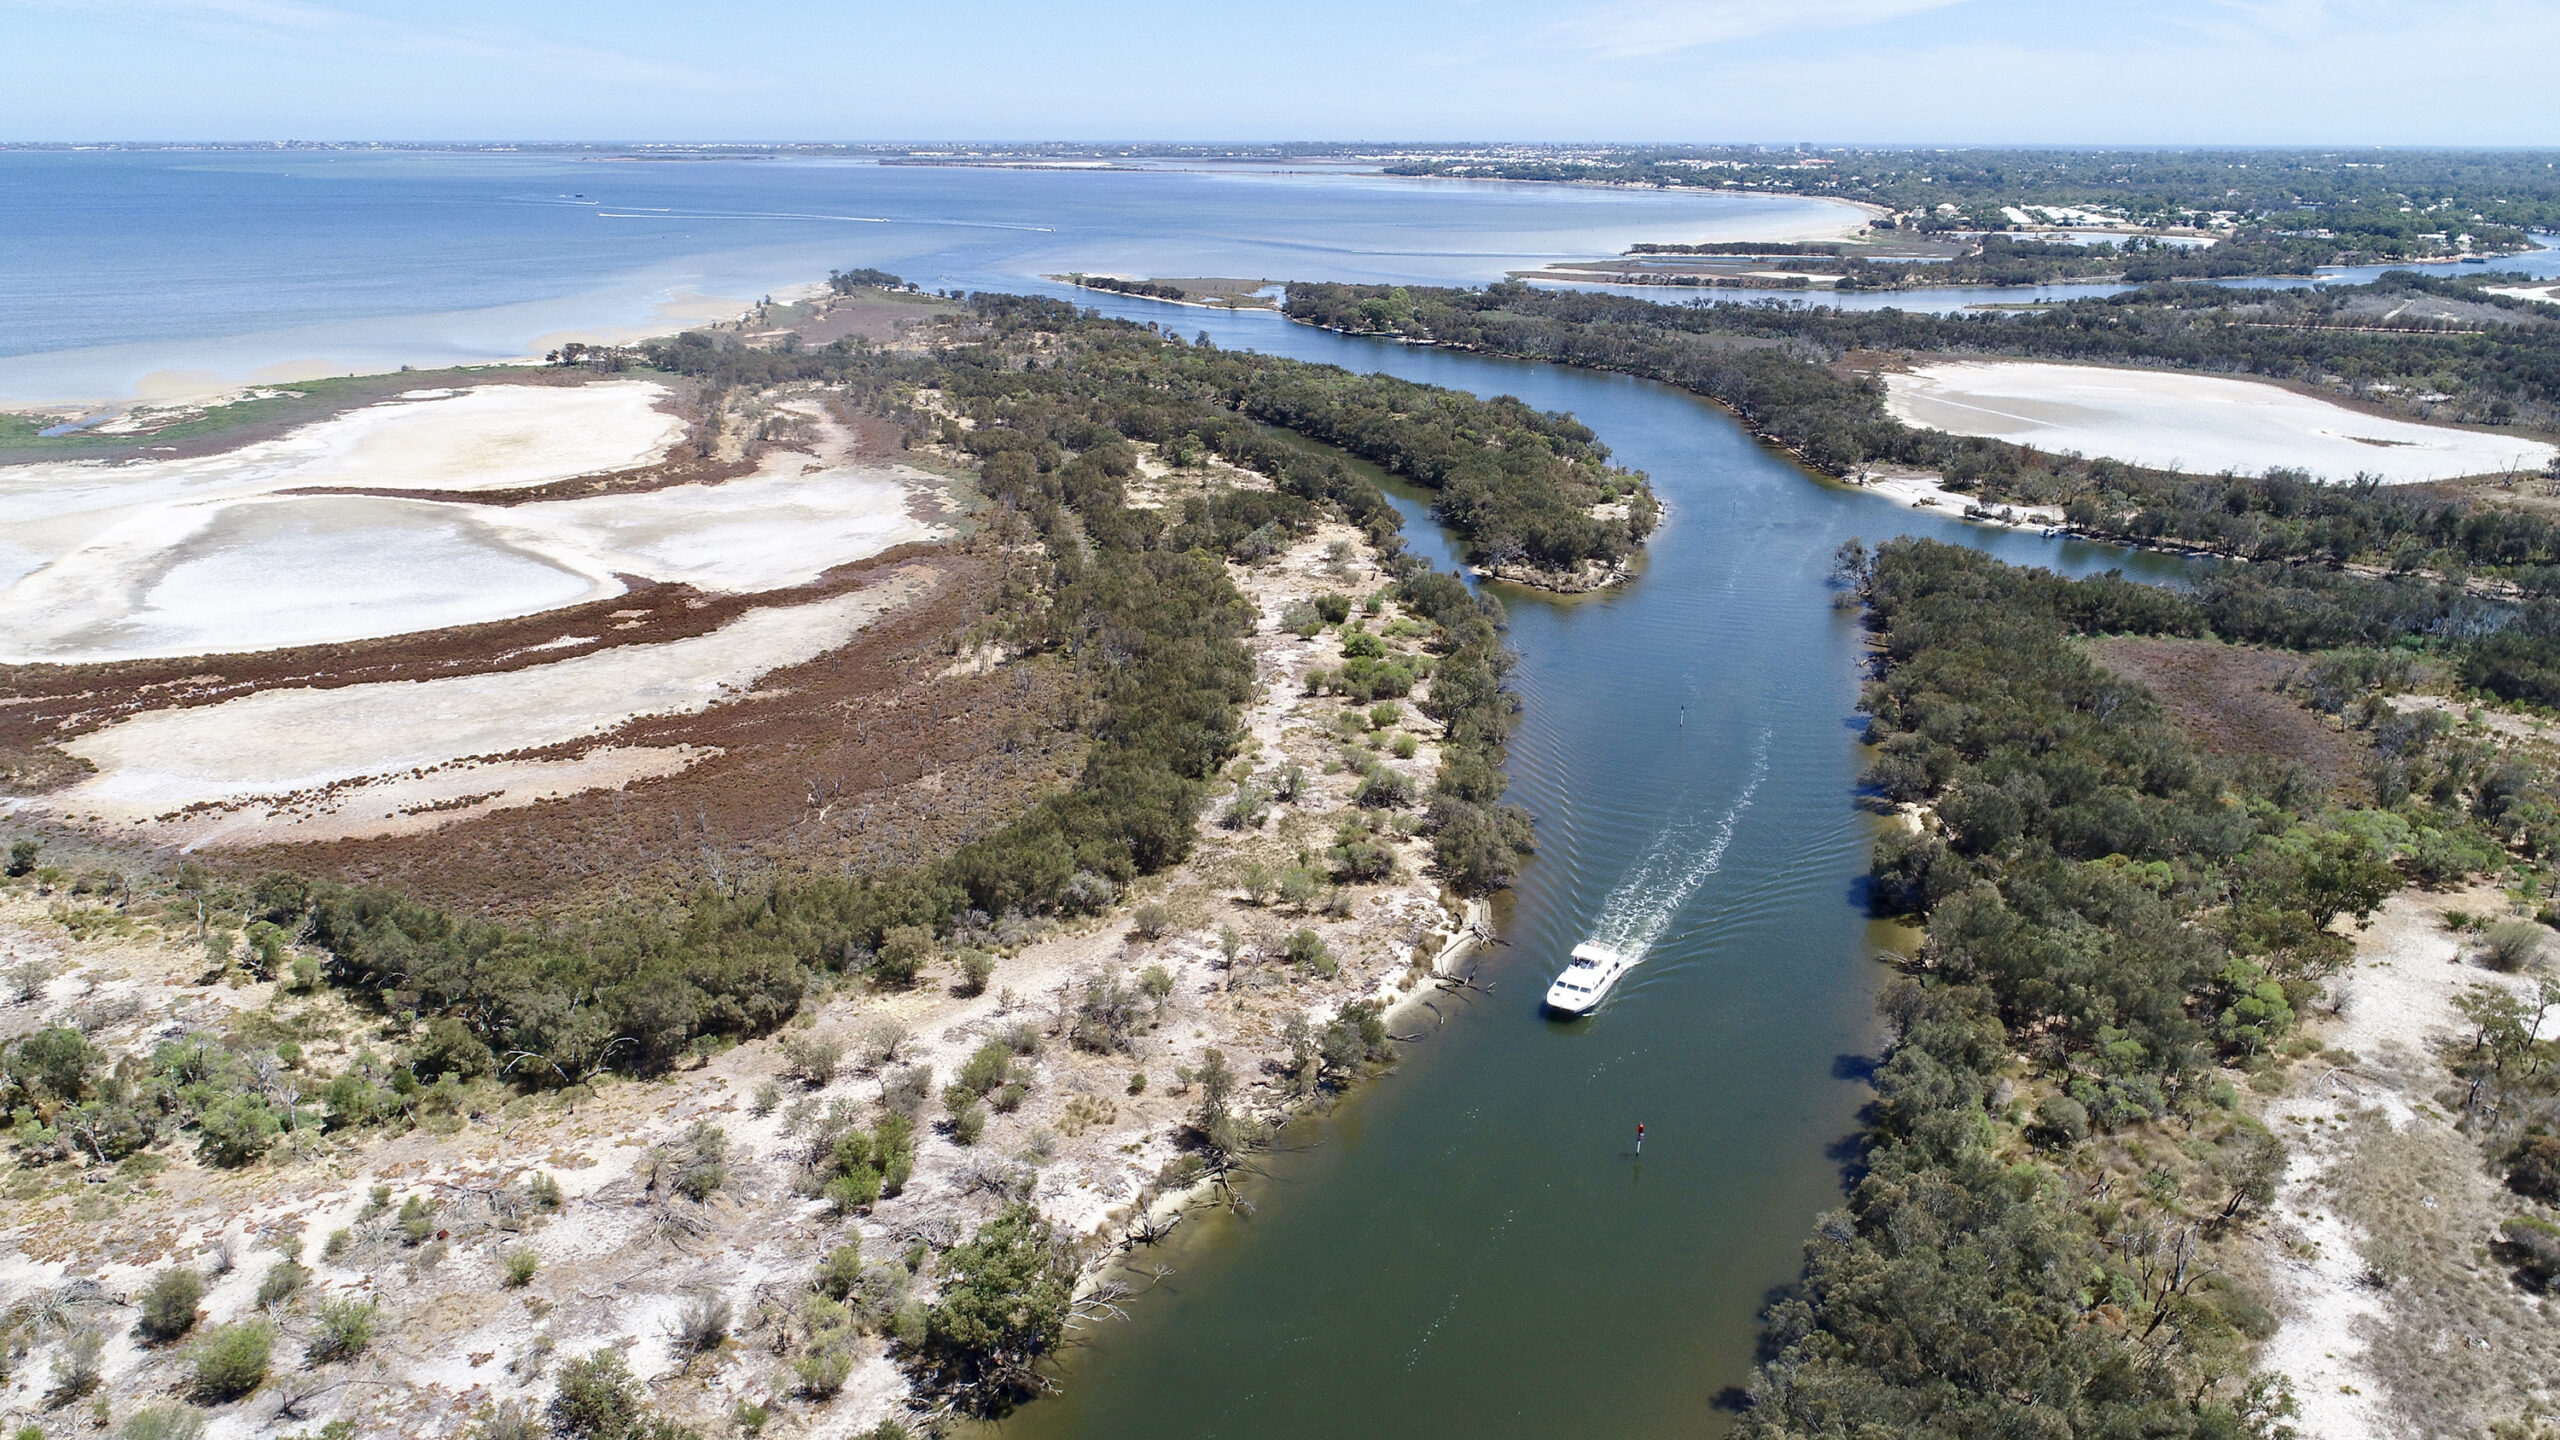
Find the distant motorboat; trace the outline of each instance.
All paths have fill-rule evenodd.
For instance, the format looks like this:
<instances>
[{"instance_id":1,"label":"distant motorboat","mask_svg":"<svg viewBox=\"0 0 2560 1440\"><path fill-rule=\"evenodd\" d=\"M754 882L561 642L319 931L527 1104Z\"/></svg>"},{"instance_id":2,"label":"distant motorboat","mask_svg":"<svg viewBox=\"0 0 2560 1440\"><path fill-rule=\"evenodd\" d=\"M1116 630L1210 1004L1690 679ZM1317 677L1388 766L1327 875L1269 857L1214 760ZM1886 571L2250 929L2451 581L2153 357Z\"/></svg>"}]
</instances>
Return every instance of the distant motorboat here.
<instances>
[{"instance_id":1,"label":"distant motorboat","mask_svg":"<svg viewBox=\"0 0 2560 1440\"><path fill-rule=\"evenodd\" d=\"M1585 942L1571 951L1571 963L1554 981L1544 997L1545 1007L1563 1015L1580 1016L1595 1008L1633 963L1614 950L1592 942Z\"/></svg>"}]
</instances>

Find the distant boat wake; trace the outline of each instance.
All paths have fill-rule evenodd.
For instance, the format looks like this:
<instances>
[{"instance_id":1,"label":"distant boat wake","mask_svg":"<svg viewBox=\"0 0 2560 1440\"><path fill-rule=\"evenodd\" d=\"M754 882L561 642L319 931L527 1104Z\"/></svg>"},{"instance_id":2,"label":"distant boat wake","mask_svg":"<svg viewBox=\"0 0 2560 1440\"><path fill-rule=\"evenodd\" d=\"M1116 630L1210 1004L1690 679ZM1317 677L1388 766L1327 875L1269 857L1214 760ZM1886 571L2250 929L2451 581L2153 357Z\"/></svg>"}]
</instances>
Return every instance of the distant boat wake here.
<instances>
[{"instance_id":1,"label":"distant boat wake","mask_svg":"<svg viewBox=\"0 0 2560 1440\"><path fill-rule=\"evenodd\" d=\"M1696 842L1699 827L1693 822L1677 823L1663 833L1603 906L1592 937L1595 942L1619 953L1630 965L1641 960L1703 883L1719 871L1741 817L1747 812L1766 774L1770 731L1764 729L1756 744L1752 766L1743 788L1700 847Z\"/></svg>"}]
</instances>

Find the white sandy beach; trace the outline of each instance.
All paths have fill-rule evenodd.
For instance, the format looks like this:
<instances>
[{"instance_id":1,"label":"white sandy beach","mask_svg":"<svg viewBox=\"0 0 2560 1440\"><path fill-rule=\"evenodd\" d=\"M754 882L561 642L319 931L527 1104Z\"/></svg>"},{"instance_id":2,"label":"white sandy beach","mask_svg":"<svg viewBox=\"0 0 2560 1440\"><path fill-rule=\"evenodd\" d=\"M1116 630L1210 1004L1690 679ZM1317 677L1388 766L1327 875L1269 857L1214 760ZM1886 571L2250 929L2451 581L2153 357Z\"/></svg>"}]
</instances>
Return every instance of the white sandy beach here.
<instances>
[{"instance_id":1,"label":"white sandy beach","mask_svg":"<svg viewBox=\"0 0 2560 1440\"><path fill-rule=\"evenodd\" d=\"M2333 481L2371 473L2387 483L2408 483L2549 466L2560 450L2531 438L2377 417L2267 383L2172 372L2044 363L2040 362L1941 362L1886 376L1889 411L1907 424L1961 434L1996 437L2054 452L2075 452L2193 473L2260 473L2277 467L2300 469Z\"/></svg>"}]
</instances>

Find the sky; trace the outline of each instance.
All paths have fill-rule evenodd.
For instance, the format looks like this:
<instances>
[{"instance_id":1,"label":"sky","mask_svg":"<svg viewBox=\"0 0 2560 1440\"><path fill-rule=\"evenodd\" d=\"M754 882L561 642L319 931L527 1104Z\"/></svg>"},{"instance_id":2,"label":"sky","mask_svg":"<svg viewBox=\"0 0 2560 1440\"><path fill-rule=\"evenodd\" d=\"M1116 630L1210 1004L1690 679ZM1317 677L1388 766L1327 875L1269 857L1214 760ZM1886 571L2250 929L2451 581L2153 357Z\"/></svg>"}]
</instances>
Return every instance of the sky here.
<instances>
[{"instance_id":1,"label":"sky","mask_svg":"<svg viewBox=\"0 0 2560 1440\"><path fill-rule=\"evenodd\" d=\"M1479 140L1885 143L2546 145L2560 143L2560 119L2545 89L2560 46L2560 0L1403 0L1300 0L1213 5L1156 0L726 1L596 0L0 0L0 141L353 139L418 141Z\"/></svg>"}]
</instances>

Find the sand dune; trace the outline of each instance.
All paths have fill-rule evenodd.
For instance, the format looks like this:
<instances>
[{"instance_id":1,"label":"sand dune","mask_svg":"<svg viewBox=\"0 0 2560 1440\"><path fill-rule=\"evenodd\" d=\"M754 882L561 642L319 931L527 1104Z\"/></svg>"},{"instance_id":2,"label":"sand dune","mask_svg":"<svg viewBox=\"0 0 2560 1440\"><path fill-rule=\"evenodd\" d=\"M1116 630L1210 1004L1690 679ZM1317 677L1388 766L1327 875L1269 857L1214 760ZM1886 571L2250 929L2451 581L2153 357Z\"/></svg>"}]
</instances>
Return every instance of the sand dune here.
<instances>
[{"instance_id":1,"label":"sand dune","mask_svg":"<svg viewBox=\"0 0 2560 1440\"><path fill-rule=\"evenodd\" d=\"M2171 372L2024 362L1946 362L1886 375L1889 411L1908 424L1960 434L1998 437L2050 451L2069 451L2190 472L2258 474L2275 467L2296 468L2333 481L2368 473L2394 484L2545 467L2560 454L2552 445L2520 436L2422 424L2372 415L2266 383Z\"/></svg>"}]
</instances>

